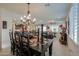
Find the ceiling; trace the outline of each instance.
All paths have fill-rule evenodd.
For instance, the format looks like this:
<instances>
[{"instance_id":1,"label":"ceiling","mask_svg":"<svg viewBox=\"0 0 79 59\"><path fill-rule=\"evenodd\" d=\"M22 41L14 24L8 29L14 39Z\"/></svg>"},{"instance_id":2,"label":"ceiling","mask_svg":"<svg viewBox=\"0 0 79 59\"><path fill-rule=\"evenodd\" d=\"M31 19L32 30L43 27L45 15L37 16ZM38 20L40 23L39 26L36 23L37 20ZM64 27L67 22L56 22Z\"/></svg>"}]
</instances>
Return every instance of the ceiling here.
<instances>
[{"instance_id":1,"label":"ceiling","mask_svg":"<svg viewBox=\"0 0 79 59\"><path fill-rule=\"evenodd\" d=\"M33 3L31 4L30 5L30 11L32 15L32 17L36 17L37 20L41 23L46 21L51 20L61 21L65 19L65 18L68 14L72 4L70 3L49 3L51 4L45 3ZM28 14L27 13L27 4L25 3L0 3L0 8L4 8L10 11L14 12L24 15Z\"/></svg>"}]
</instances>

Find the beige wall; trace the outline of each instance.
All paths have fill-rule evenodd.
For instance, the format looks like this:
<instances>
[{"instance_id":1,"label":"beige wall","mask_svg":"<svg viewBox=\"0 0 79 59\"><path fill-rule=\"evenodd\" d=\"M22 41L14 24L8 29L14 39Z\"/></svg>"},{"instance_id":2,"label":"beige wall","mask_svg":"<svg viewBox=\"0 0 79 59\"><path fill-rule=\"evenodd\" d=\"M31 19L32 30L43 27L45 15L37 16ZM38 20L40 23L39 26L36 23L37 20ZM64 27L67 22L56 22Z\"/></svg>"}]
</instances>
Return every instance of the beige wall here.
<instances>
[{"instance_id":1,"label":"beige wall","mask_svg":"<svg viewBox=\"0 0 79 59\"><path fill-rule=\"evenodd\" d=\"M1 19L0 24L0 30L1 28L0 33L0 44L2 47L3 48L10 47L10 43L9 30L12 29L12 21L15 17L18 18L19 18L23 15L18 14L14 12L3 9L0 9L0 14L1 18L0 21ZM1 25L2 21L7 21L7 29L3 29L1 26L3 25Z\"/></svg>"},{"instance_id":2,"label":"beige wall","mask_svg":"<svg viewBox=\"0 0 79 59\"><path fill-rule=\"evenodd\" d=\"M2 46L2 41L1 43L2 39L2 21L0 16L0 50Z\"/></svg>"}]
</instances>

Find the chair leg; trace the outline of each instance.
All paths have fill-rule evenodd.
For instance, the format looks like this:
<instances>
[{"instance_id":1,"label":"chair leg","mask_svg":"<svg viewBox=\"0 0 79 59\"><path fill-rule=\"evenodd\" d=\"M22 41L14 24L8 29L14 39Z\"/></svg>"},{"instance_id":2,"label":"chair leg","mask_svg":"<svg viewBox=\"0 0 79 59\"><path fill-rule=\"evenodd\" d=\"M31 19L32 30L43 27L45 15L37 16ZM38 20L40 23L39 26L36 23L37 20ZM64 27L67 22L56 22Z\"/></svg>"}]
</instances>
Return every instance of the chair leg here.
<instances>
[{"instance_id":1,"label":"chair leg","mask_svg":"<svg viewBox=\"0 0 79 59\"><path fill-rule=\"evenodd\" d=\"M49 56L52 56L52 43L49 48Z\"/></svg>"}]
</instances>

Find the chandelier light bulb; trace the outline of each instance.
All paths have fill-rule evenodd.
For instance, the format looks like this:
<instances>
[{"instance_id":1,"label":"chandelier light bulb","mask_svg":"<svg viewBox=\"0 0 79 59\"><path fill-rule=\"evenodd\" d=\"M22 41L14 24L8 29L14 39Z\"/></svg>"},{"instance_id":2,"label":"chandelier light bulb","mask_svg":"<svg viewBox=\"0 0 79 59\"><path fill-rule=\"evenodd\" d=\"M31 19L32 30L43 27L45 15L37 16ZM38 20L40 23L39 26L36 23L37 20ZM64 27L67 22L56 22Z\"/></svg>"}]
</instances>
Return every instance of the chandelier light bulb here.
<instances>
[{"instance_id":1,"label":"chandelier light bulb","mask_svg":"<svg viewBox=\"0 0 79 59\"><path fill-rule=\"evenodd\" d=\"M34 18L33 21L34 23L36 20L36 18Z\"/></svg>"},{"instance_id":2,"label":"chandelier light bulb","mask_svg":"<svg viewBox=\"0 0 79 59\"><path fill-rule=\"evenodd\" d=\"M29 16L27 16L27 19L29 19Z\"/></svg>"},{"instance_id":3,"label":"chandelier light bulb","mask_svg":"<svg viewBox=\"0 0 79 59\"><path fill-rule=\"evenodd\" d=\"M30 17L28 14L27 19L31 19L31 15Z\"/></svg>"},{"instance_id":4,"label":"chandelier light bulb","mask_svg":"<svg viewBox=\"0 0 79 59\"><path fill-rule=\"evenodd\" d=\"M25 22L27 21L23 19L22 21Z\"/></svg>"},{"instance_id":5,"label":"chandelier light bulb","mask_svg":"<svg viewBox=\"0 0 79 59\"><path fill-rule=\"evenodd\" d=\"M26 18L25 14L24 17L25 18Z\"/></svg>"},{"instance_id":6,"label":"chandelier light bulb","mask_svg":"<svg viewBox=\"0 0 79 59\"><path fill-rule=\"evenodd\" d=\"M21 20L23 20L23 17L21 17Z\"/></svg>"},{"instance_id":7,"label":"chandelier light bulb","mask_svg":"<svg viewBox=\"0 0 79 59\"><path fill-rule=\"evenodd\" d=\"M27 15L30 17L31 17L31 14Z\"/></svg>"}]
</instances>

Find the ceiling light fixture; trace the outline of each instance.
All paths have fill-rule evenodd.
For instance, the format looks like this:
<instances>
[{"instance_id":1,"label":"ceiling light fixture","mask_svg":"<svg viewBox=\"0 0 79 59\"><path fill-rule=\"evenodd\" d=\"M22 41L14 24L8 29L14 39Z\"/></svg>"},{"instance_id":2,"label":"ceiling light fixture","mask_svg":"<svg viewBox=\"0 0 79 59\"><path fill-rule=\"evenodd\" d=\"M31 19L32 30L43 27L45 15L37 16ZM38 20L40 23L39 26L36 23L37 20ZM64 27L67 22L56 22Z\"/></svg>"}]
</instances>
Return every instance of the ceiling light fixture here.
<instances>
[{"instance_id":1,"label":"ceiling light fixture","mask_svg":"<svg viewBox=\"0 0 79 59\"><path fill-rule=\"evenodd\" d=\"M36 22L36 18L32 19L30 11L30 3L27 3L28 7L27 16L25 14L22 18L21 16L21 21L26 22L26 23L30 22L35 23ZM24 20L25 20L26 21L24 21Z\"/></svg>"}]
</instances>

